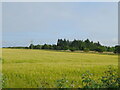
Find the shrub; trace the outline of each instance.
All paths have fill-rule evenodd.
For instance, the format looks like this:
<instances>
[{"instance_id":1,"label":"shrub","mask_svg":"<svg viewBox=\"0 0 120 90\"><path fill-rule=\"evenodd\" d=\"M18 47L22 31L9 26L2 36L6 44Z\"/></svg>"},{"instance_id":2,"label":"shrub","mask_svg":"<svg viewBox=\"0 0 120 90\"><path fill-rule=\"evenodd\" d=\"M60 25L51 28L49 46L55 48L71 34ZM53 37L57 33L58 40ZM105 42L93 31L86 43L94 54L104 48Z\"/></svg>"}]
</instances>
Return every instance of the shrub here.
<instances>
[{"instance_id":1,"label":"shrub","mask_svg":"<svg viewBox=\"0 0 120 90\"><path fill-rule=\"evenodd\" d=\"M120 54L120 45L119 45L115 46L114 54L115 53L116 53Z\"/></svg>"},{"instance_id":2,"label":"shrub","mask_svg":"<svg viewBox=\"0 0 120 90\"><path fill-rule=\"evenodd\" d=\"M98 48L94 50L101 53L103 52L103 49L102 48Z\"/></svg>"},{"instance_id":3,"label":"shrub","mask_svg":"<svg viewBox=\"0 0 120 90\"><path fill-rule=\"evenodd\" d=\"M101 79L102 83L102 88L118 88L119 86L119 82L120 84L119 80L120 78L118 76L118 71L117 73L116 69L112 68L114 67L109 66L107 71L104 72L104 77L103 75Z\"/></svg>"},{"instance_id":4,"label":"shrub","mask_svg":"<svg viewBox=\"0 0 120 90\"><path fill-rule=\"evenodd\" d=\"M73 52L77 49L73 48L68 49L72 52Z\"/></svg>"},{"instance_id":5,"label":"shrub","mask_svg":"<svg viewBox=\"0 0 120 90\"><path fill-rule=\"evenodd\" d=\"M83 88L99 88L100 87L98 83L93 79L93 74L88 71L86 71L86 73L82 75L82 80Z\"/></svg>"},{"instance_id":6,"label":"shrub","mask_svg":"<svg viewBox=\"0 0 120 90\"><path fill-rule=\"evenodd\" d=\"M57 80L57 85L56 83L57 88L68 88L69 86L68 80L64 78L61 78L63 79Z\"/></svg>"},{"instance_id":7,"label":"shrub","mask_svg":"<svg viewBox=\"0 0 120 90\"><path fill-rule=\"evenodd\" d=\"M94 78L94 74L93 74L88 71L85 72L82 76L82 84L83 88L120 88L120 78L119 78L117 70L115 69L111 66L109 66L107 70L103 73L103 76L99 77L97 80ZM74 83L76 82L72 81L71 82L65 78L61 78L63 79L57 80L57 85L56 83L57 88L74 88L76 84Z\"/></svg>"},{"instance_id":8,"label":"shrub","mask_svg":"<svg viewBox=\"0 0 120 90\"><path fill-rule=\"evenodd\" d=\"M84 48L84 52L89 52L89 49L88 48Z\"/></svg>"},{"instance_id":9,"label":"shrub","mask_svg":"<svg viewBox=\"0 0 120 90\"><path fill-rule=\"evenodd\" d=\"M118 73L117 72L113 67L109 66L108 71L107 69L104 73L104 76L103 76L97 80L100 82L97 82L94 80L92 75L94 75L89 72L85 72L87 73L83 74L82 78L83 88L119 88L120 87L119 82L120 84L120 78L118 77Z\"/></svg>"}]
</instances>

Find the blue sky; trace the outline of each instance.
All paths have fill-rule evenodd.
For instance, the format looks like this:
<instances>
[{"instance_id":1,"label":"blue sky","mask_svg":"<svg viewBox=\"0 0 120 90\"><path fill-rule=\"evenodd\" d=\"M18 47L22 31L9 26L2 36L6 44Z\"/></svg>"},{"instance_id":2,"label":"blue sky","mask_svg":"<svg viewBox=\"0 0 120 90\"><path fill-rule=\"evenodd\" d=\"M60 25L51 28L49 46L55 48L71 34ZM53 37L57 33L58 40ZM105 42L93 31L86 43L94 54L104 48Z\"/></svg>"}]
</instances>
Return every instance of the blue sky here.
<instances>
[{"instance_id":1,"label":"blue sky","mask_svg":"<svg viewBox=\"0 0 120 90\"><path fill-rule=\"evenodd\" d=\"M31 2L20 2L22 3L16 2L6 2L8 3L3 3L2 13L3 17L3 23L2 21L3 27L3 46L28 46L32 40L34 44L43 44L45 43L50 44L54 44L56 43L58 38L62 38L63 39L65 38L71 40L77 39L84 40L88 38L91 40L95 41L99 41L103 45L113 46L117 44L118 34L118 11L117 2L66 2L55 2L57 3L51 2L44 2L46 3L41 2L37 3Z\"/></svg>"}]
</instances>

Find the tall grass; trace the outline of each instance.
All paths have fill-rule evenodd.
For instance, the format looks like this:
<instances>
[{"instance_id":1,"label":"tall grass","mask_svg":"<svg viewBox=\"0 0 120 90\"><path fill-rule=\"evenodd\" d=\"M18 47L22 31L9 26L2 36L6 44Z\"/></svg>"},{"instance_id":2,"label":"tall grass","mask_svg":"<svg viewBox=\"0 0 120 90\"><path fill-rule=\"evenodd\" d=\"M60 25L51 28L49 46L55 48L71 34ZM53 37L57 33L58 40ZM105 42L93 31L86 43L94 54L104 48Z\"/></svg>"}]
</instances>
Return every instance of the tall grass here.
<instances>
[{"instance_id":1,"label":"tall grass","mask_svg":"<svg viewBox=\"0 0 120 90\"><path fill-rule=\"evenodd\" d=\"M92 73L94 73L94 79L97 79L102 76L102 75L107 68L108 65L112 65L117 71L118 60L118 56L116 55L108 55L85 53L64 52L51 51L41 50L33 50L15 49L3 49L3 57L4 63L2 64L3 74L3 87L8 88L42 88L40 87L47 88L51 88L58 87L59 80L64 79L69 81L74 83L73 87L83 87L82 82L82 74L86 72L88 70Z\"/></svg>"}]
</instances>

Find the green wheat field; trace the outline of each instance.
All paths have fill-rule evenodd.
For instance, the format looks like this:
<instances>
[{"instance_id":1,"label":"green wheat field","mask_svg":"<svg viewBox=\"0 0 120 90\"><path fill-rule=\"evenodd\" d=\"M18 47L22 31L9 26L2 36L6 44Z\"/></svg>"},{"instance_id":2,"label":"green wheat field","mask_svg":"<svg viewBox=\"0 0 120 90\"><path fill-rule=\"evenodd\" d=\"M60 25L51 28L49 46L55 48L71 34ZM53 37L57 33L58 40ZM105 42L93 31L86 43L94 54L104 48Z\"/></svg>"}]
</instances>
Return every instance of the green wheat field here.
<instances>
[{"instance_id":1,"label":"green wheat field","mask_svg":"<svg viewBox=\"0 0 120 90\"><path fill-rule=\"evenodd\" d=\"M89 71L94 74L94 78L97 80L99 76L101 76L106 69L107 69L109 65L111 65L116 69L117 69L118 61L118 56L116 55L111 55L96 53L92 53L72 52L57 51L51 50L39 50L21 49L2 49L2 63L3 83L3 88L56 88L57 86L57 81L63 79L64 77L67 81L68 79L67 83L71 83L72 81L74 83L72 87L78 87L82 88L83 87L82 83L81 79L82 80L81 76L87 71Z\"/></svg>"}]
</instances>

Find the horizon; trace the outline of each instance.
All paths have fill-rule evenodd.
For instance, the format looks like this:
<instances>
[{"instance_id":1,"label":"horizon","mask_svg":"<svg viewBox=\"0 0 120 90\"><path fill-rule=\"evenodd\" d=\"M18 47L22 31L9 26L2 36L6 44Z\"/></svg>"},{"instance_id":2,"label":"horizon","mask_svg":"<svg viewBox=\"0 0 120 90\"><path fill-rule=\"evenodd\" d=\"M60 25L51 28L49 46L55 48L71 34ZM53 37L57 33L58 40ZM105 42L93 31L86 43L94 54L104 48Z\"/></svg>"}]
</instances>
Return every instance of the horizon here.
<instances>
[{"instance_id":1,"label":"horizon","mask_svg":"<svg viewBox=\"0 0 120 90\"><path fill-rule=\"evenodd\" d=\"M33 44L33 45L44 45L47 44L47 45L57 45L57 40L56 43L53 44L48 44L48 43L40 44L38 43L38 44L34 44L32 40L31 43L28 45L27 46L19 46L19 45L18 46L8 46L6 47L6 46L4 47L2 46L2 48L7 48L7 47L29 47L30 46L30 44ZM84 41L88 39L90 42L97 43L99 42L101 46L102 45L102 46L105 46L105 45L103 45L99 41L93 41L89 39L88 38L84 40L80 40L80 41ZM74 39L74 40L65 39L65 38L62 39L63 40L65 39L66 40L70 41L71 42L75 40L79 40L79 39ZM118 44L113 46L107 46L107 47L114 47L117 46ZM60 37L59 39L61 39ZM58 40L58 39L57 39Z\"/></svg>"},{"instance_id":2,"label":"horizon","mask_svg":"<svg viewBox=\"0 0 120 90\"><path fill-rule=\"evenodd\" d=\"M117 8L118 10L117 2L50 2L41 2L37 3L31 2L21 2L23 3L15 2L5 2L4 1L2 10L3 24L3 39L2 44L3 47L10 46L28 46L32 40L34 44L46 44L44 43L51 44L56 44L58 38L66 39L70 40L70 41L75 39L84 40L88 38L91 41L97 42L98 40L102 45L107 46L114 46L118 44L118 13Z\"/></svg>"}]
</instances>

